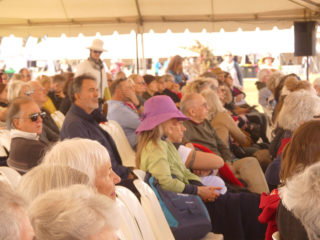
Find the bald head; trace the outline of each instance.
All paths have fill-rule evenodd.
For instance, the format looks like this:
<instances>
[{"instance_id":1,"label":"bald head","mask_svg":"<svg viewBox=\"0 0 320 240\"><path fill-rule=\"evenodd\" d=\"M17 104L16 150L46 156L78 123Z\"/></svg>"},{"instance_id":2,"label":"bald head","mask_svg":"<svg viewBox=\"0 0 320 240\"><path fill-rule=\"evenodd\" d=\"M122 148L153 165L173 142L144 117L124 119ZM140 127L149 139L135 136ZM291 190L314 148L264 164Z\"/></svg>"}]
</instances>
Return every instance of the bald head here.
<instances>
[{"instance_id":1,"label":"bald head","mask_svg":"<svg viewBox=\"0 0 320 240\"><path fill-rule=\"evenodd\" d=\"M208 116L208 107L205 99L200 94L196 93L189 93L191 94L186 94L182 99L180 104L180 108L182 112L186 115L191 118L192 121L199 123L203 122Z\"/></svg>"}]
</instances>

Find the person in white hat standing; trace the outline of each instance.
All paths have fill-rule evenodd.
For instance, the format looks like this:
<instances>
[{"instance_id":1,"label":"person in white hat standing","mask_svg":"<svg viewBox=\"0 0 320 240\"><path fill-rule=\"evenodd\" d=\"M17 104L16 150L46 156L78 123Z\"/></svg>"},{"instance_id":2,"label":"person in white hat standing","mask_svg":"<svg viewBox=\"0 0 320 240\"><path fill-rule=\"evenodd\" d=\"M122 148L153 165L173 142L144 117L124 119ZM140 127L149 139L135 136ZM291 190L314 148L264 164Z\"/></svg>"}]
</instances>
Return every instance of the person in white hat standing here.
<instances>
[{"instance_id":1,"label":"person in white hat standing","mask_svg":"<svg viewBox=\"0 0 320 240\"><path fill-rule=\"evenodd\" d=\"M99 98L104 100L104 101L112 99L108 88L106 74L106 67L102 60L101 61L100 57L103 51L107 51L103 48L104 42L100 39L94 39L90 47L87 48L90 50L90 55L88 59L80 63L77 67L75 77L76 77L83 74L88 74L94 77L96 80L97 85L98 89Z\"/></svg>"}]
</instances>

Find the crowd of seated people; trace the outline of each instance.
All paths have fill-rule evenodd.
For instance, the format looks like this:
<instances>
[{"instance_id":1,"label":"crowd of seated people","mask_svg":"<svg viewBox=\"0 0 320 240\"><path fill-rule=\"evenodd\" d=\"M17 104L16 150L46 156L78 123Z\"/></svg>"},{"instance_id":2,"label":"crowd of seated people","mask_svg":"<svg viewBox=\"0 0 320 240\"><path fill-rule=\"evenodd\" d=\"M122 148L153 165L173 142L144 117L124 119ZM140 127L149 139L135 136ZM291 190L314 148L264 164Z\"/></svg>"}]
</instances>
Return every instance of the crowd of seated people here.
<instances>
[{"instance_id":1,"label":"crowd of seated people","mask_svg":"<svg viewBox=\"0 0 320 240\"><path fill-rule=\"evenodd\" d=\"M271 239L273 232L278 231L282 239L318 239L319 227L310 223L317 222L317 217L310 208L314 208L320 199L318 195L314 197L313 192L317 193L318 146L318 136L320 108L320 99L317 95L318 81L313 85L294 74L284 75L279 70L263 69L257 74L258 101L264 112L259 111L247 101L243 84L235 84L234 73L215 68L200 75L195 79L188 79L183 70L183 58L176 56L171 59L166 75L160 76L132 74L127 78L125 73L120 71L114 76L108 76L108 98L102 99L106 89L99 89L96 78L86 73L76 75L67 73L50 76L42 75L34 78L26 67L10 78L3 73L0 85L0 128L10 130L10 149L6 149L9 153L6 164L23 176L16 189L0 176L0 197L2 201L0 220L7 232L8 239L68 239L122 239L119 222L115 186L120 185L129 189L139 198L140 194L133 182L137 177L133 170L140 169L149 173L157 179L161 188L169 191L200 196L211 219L212 232L223 235L226 240L250 240ZM136 167L125 166L116 137L102 127L108 125L108 120L116 121L121 127L128 143L136 154ZM10 216L12 228L4 222L6 216ZM311 197L305 203L298 193ZM273 204L273 215L268 213L270 200ZM267 130L273 131L270 138L267 134ZM95 223L82 227L86 222ZM5 234L0 231L0 239ZM293 225L295 231L290 230Z\"/></svg>"}]
</instances>

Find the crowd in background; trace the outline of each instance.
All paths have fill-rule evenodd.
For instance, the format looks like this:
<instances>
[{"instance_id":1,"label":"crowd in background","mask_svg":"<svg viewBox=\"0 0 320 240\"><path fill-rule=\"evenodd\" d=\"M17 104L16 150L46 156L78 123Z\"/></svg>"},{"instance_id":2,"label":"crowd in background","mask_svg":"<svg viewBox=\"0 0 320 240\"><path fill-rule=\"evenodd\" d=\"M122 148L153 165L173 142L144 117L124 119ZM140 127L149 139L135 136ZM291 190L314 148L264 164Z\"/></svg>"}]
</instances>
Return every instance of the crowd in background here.
<instances>
[{"instance_id":1,"label":"crowd in background","mask_svg":"<svg viewBox=\"0 0 320 240\"><path fill-rule=\"evenodd\" d=\"M140 196L132 181L137 178L132 170L139 168L157 178L162 188L174 192L197 195L202 199L210 216L213 233L223 234L224 239L271 239L272 234L278 230L282 239L319 239L320 227L318 219L319 189L319 148L320 82L318 78L313 84L302 80L295 74L285 75L272 67L272 56L266 56L263 67L259 72L256 84L261 112L247 102L242 75L237 62L231 53L227 53L219 67L215 67L190 80L183 68L183 58L179 56L172 57L163 76L133 74L128 76L120 70L113 75L107 72L100 56L104 50L102 41L96 38L90 47L90 57L80 64L74 73L68 72L51 76L41 75L34 79L26 67L10 77L5 72L1 73L0 94L0 128L9 130L10 142L9 156L0 158L2 166L9 166L24 176L17 185L10 186L4 175L0 185L0 221L4 230L0 230L1 239L58 239L121 239L117 209L115 205L115 185L122 185ZM120 125L130 146L136 153L135 167L125 165L116 137L104 130L110 120Z\"/></svg>"}]
</instances>

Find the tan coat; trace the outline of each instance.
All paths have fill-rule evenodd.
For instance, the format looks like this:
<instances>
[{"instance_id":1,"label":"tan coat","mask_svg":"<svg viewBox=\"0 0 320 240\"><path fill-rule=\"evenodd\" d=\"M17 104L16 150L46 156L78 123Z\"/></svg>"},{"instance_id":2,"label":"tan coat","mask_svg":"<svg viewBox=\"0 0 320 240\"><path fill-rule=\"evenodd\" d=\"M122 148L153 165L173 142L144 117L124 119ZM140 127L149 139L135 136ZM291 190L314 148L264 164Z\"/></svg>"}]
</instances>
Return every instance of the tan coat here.
<instances>
[{"instance_id":1,"label":"tan coat","mask_svg":"<svg viewBox=\"0 0 320 240\"><path fill-rule=\"evenodd\" d=\"M242 145L246 144L248 140L248 137L242 132L233 119L228 113L229 112L225 111L217 114L211 122L213 127L217 133L220 139L228 146L229 146L228 139L229 139L229 135L238 143Z\"/></svg>"}]
</instances>

